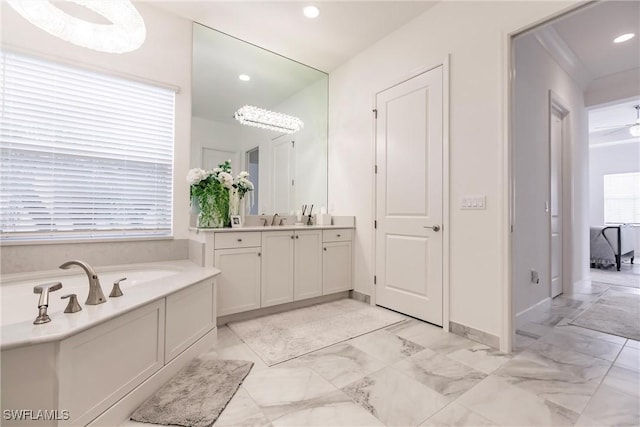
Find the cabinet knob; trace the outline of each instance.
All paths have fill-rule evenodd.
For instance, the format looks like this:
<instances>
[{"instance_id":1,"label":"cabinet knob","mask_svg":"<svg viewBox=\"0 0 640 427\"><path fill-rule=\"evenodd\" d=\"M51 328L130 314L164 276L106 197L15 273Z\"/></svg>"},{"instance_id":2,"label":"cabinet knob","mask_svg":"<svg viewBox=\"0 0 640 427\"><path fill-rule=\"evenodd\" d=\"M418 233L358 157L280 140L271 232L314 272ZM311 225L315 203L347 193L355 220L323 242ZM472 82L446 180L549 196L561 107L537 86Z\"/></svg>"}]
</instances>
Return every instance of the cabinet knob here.
<instances>
[{"instance_id":1,"label":"cabinet knob","mask_svg":"<svg viewBox=\"0 0 640 427\"><path fill-rule=\"evenodd\" d=\"M326 247L322 248L325 250L323 251L327 251L327 248Z\"/></svg>"},{"instance_id":2,"label":"cabinet knob","mask_svg":"<svg viewBox=\"0 0 640 427\"><path fill-rule=\"evenodd\" d=\"M294 239L294 237L295 236L291 235L291 239Z\"/></svg>"},{"instance_id":3,"label":"cabinet knob","mask_svg":"<svg viewBox=\"0 0 640 427\"><path fill-rule=\"evenodd\" d=\"M259 252L257 253L258 257L261 257L261 252Z\"/></svg>"},{"instance_id":4,"label":"cabinet knob","mask_svg":"<svg viewBox=\"0 0 640 427\"><path fill-rule=\"evenodd\" d=\"M341 238L341 234L337 234L338 239L340 236Z\"/></svg>"},{"instance_id":5,"label":"cabinet knob","mask_svg":"<svg viewBox=\"0 0 640 427\"><path fill-rule=\"evenodd\" d=\"M294 237L297 239L299 239L299 236L297 235Z\"/></svg>"},{"instance_id":6,"label":"cabinet knob","mask_svg":"<svg viewBox=\"0 0 640 427\"><path fill-rule=\"evenodd\" d=\"M238 242L242 242L242 239L240 238L237 239Z\"/></svg>"}]
</instances>

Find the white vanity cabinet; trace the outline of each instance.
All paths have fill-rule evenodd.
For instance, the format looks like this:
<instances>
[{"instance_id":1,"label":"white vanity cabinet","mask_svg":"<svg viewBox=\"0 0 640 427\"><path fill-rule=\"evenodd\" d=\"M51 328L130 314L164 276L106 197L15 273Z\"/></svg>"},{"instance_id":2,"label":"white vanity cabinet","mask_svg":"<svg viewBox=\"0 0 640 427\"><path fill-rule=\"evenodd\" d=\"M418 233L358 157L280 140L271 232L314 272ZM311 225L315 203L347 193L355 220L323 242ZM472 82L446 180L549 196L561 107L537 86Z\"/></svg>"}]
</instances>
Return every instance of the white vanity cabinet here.
<instances>
[{"instance_id":1,"label":"white vanity cabinet","mask_svg":"<svg viewBox=\"0 0 640 427\"><path fill-rule=\"evenodd\" d=\"M262 293L261 297L262 307L266 307L293 301L294 291L294 245L295 237L293 231L272 231L263 233L262 240L262 264L261 287Z\"/></svg>"},{"instance_id":2,"label":"white vanity cabinet","mask_svg":"<svg viewBox=\"0 0 640 427\"><path fill-rule=\"evenodd\" d=\"M264 232L262 239L262 307L266 307L298 300L310 298L322 295L322 230L296 230L294 231L278 231Z\"/></svg>"},{"instance_id":3,"label":"white vanity cabinet","mask_svg":"<svg viewBox=\"0 0 640 427\"><path fill-rule=\"evenodd\" d=\"M352 289L352 230L346 229L342 230L323 230L323 237L322 278L322 294L324 295Z\"/></svg>"},{"instance_id":4,"label":"white vanity cabinet","mask_svg":"<svg viewBox=\"0 0 640 427\"><path fill-rule=\"evenodd\" d=\"M233 233L217 233L215 240L214 265L223 272L217 278L218 285L217 289L218 295L218 316L227 315L256 309L261 307L261 261L262 250L261 245L262 233L256 232L237 232Z\"/></svg>"},{"instance_id":5,"label":"white vanity cabinet","mask_svg":"<svg viewBox=\"0 0 640 427\"><path fill-rule=\"evenodd\" d=\"M303 230L295 232L294 264L294 301L315 297L322 295L322 230Z\"/></svg>"},{"instance_id":6,"label":"white vanity cabinet","mask_svg":"<svg viewBox=\"0 0 640 427\"><path fill-rule=\"evenodd\" d=\"M249 230L234 230L214 231L205 235L205 249L213 247L214 256L209 258L215 267L221 270L221 274L217 277L218 307L218 316L225 316L340 292L352 289L352 248L353 228L342 228L313 226L300 228L296 227L273 227L263 231L256 227Z\"/></svg>"}]
</instances>

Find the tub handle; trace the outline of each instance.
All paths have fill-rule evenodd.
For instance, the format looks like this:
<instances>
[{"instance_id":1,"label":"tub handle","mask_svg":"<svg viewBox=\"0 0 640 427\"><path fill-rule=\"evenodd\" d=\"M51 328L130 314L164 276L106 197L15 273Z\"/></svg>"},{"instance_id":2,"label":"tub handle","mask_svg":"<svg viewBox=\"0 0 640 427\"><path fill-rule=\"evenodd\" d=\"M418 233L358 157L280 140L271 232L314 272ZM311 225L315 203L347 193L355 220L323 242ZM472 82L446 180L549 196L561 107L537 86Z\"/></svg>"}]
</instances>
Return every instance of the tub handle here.
<instances>
[{"instance_id":1,"label":"tub handle","mask_svg":"<svg viewBox=\"0 0 640 427\"><path fill-rule=\"evenodd\" d=\"M82 310L82 308L78 302L76 294L68 294L61 297L61 299L64 299L69 298L69 301L66 308L65 307L64 313L74 313L78 312Z\"/></svg>"},{"instance_id":2,"label":"tub handle","mask_svg":"<svg viewBox=\"0 0 640 427\"><path fill-rule=\"evenodd\" d=\"M112 290L110 294L109 293L109 297L113 298L116 297L120 297L124 294L123 293L120 287L120 282L128 279L125 277L114 281Z\"/></svg>"}]
</instances>

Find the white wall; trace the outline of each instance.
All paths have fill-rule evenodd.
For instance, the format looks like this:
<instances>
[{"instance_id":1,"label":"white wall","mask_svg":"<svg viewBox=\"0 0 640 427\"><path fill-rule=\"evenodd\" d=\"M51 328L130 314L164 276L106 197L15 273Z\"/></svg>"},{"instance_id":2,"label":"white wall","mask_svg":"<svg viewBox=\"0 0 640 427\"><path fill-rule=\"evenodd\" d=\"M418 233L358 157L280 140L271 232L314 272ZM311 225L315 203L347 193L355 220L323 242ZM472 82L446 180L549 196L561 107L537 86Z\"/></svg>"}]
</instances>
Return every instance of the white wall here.
<instances>
[{"instance_id":1,"label":"white wall","mask_svg":"<svg viewBox=\"0 0 640 427\"><path fill-rule=\"evenodd\" d=\"M326 207L327 199L327 125L326 121L327 113L326 109L327 101L327 80L323 78L303 89L272 109L298 117L304 122L304 129L291 135L295 143L295 196L290 210L299 210L303 204L314 204L314 213L319 212L321 205Z\"/></svg>"},{"instance_id":2,"label":"white wall","mask_svg":"<svg viewBox=\"0 0 640 427\"><path fill-rule=\"evenodd\" d=\"M609 174L640 172L640 142L634 142L629 142L612 145L605 144L601 145L591 146L589 150L590 157L589 174L590 196L590 225L599 226L604 224L604 175ZM635 246L636 253L640 253L640 227L636 226L634 229Z\"/></svg>"},{"instance_id":3,"label":"white wall","mask_svg":"<svg viewBox=\"0 0 640 427\"><path fill-rule=\"evenodd\" d=\"M587 116L581 88L539 43L533 33L516 39L514 44L516 75L515 79L514 152L515 188L515 223L513 241L515 312L519 313L550 297L550 232L549 215L545 210L545 204L550 201L549 154L549 90L553 91L569 111L568 120L570 144L563 147L563 176L564 198L563 233L573 233L574 252L571 260L566 252L563 260L564 268L570 268L564 275L564 289L568 293L571 284L586 278L588 274L588 253L584 256L584 248L588 246L588 180L584 179L588 171L588 153ZM530 281L530 269L538 270L541 283L535 284ZM573 191L573 197L566 197Z\"/></svg>"},{"instance_id":4,"label":"white wall","mask_svg":"<svg viewBox=\"0 0 640 427\"><path fill-rule=\"evenodd\" d=\"M147 30L147 37L142 47L135 51L122 54L112 54L99 52L76 46L50 35L31 24L6 5L2 5L1 28L1 40L4 47L37 55L50 59L86 67L100 71L111 72L124 77L128 75L147 81L154 81L179 87L180 91L176 96L176 104L174 166L174 212L173 229L175 238L184 238L188 237L189 207L189 190L185 180L186 174L189 168L191 105L191 47L192 33L191 22L138 1L135 5L144 18Z\"/></svg>"},{"instance_id":5,"label":"white wall","mask_svg":"<svg viewBox=\"0 0 640 427\"><path fill-rule=\"evenodd\" d=\"M503 131L506 111L506 86L504 81L507 34L539 21L570 6L571 2L441 2L406 25L365 50L330 74L329 115L329 204L333 214L357 215L354 269L355 290L371 295L374 271L373 194L373 120L371 111L374 94L405 77L418 68L441 63L446 56L450 55L450 236L450 320L499 336L504 334L503 310L508 302L503 303L504 279L508 263L504 237L507 227L507 202L504 198L508 172L503 168L503 156L507 146ZM487 195L487 209L482 211L461 211L458 207L462 195Z\"/></svg>"},{"instance_id":6,"label":"white wall","mask_svg":"<svg viewBox=\"0 0 640 427\"><path fill-rule=\"evenodd\" d=\"M640 142L633 141L612 145L606 144L591 146L589 149L590 159L589 174L590 196L590 224L595 226L604 224L604 175L623 173L640 172Z\"/></svg>"}]
</instances>

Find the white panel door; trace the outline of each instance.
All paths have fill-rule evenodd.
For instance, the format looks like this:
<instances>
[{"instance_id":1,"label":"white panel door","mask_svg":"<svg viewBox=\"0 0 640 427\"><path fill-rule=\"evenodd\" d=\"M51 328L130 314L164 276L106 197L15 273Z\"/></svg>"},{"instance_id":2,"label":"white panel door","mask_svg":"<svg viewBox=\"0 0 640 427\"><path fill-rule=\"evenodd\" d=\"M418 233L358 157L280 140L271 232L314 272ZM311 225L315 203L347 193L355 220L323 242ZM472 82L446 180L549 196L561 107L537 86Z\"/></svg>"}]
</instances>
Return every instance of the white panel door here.
<instances>
[{"instance_id":1,"label":"white panel door","mask_svg":"<svg viewBox=\"0 0 640 427\"><path fill-rule=\"evenodd\" d=\"M440 66L377 94L376 99L377 118L376 123L376 161L377 165L376 186L376 217L377 221L376 240L376 304L392 309L437 325L442 325L443 307L443 240L441 231L443 215L443 181L442 177L443 145L443 88L442 67Z\"/></svg>"},{"instance_id":2,"label":"white panel door","mask_svg":"<svg viewBox=\"0 0 640 427\"><path fill-rule=\"evenodd\" d=\"M550 144L550 215L551 273L551 296L552 298L562 293L563 285L562 277L563 273L562 267L563 261L562 210L562 160L563 120L560 112L553 108L551 116Z\"/></svg>"},{"instance_id":3,"label":"white panel door","mask_svg":"<svg viewBox=\"0 0 640 427\"><path fill-rule=\"evenodd\" d=\"M271 169L272 181L272 201L273 213L287 214L293 209L294 169L294 143L292 139L289 135L283 135L272 140L272 165Z\"/></svg>"},{"instance_id":4,"label":"white panel door","mask_svg":"<svg viewBox=\"0 0 640 427\"><path fill-rule=\"evenodd\" d=\"M293 231L271 231L262 233L262 258L261 295L262 307L266 307L293 301L294 289L294 235Z\"/></svg>"},{"instance_id":5,"label":"white panel door","mask_svg":"<svg viewBox=\"0 0 640 427\"><path fill-rule=\"evenodd\" d=\"M298 300L322 295L322 230L305 230L295 232L295 240L294 263L295 267L294 278L294 300Z\"/></svg>"}]
</instances>

